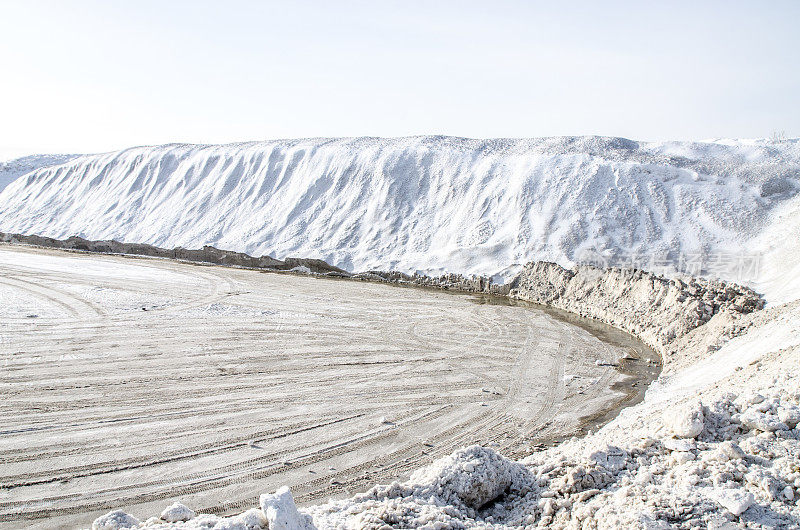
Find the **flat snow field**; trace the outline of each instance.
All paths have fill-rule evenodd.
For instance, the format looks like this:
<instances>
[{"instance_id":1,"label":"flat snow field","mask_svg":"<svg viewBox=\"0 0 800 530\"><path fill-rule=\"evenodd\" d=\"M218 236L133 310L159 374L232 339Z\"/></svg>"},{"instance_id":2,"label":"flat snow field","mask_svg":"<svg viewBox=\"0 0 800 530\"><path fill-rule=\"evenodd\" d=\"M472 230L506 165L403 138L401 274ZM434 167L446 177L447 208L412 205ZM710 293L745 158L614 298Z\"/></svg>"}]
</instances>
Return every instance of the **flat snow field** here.
<instances>
[{"instance_id":1,"label":"flat snow field","mask_svg":"<svg viewBox=\"0 0 800 530\"><path fill-rule=\"evenodd\" d=\"M570 435L586 425L586 417L616 409L632 396L611 389L623 376L617 369L596 363L631 356L643 359L654 354L625 334L579 324L538 309L483 303L477 297L430 290L182 263L164 260L82 254L0 245L0 526L87 527L95 517L121 505L138 514L155 514L177 498L201 512L238 513L256 504L258 495L288 484L301 505L350 495L377 483L388 483L466 444L481 443L514 458L530 452L534 443Z\"/></svg>"}]
</instances>

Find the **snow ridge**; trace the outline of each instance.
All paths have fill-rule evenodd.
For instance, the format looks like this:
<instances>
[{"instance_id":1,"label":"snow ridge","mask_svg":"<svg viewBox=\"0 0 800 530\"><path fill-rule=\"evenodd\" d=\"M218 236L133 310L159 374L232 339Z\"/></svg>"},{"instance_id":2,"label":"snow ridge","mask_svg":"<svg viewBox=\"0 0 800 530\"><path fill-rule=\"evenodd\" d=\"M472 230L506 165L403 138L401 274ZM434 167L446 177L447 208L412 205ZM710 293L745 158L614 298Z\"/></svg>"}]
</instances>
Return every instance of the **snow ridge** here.
<instances>
[{"instance_id":1,"label":"snow ridge","mask_svg":"<svg viewBox=\"0 0 800 530\"><path fill-rule=\"evenodd\" d=\"M41 168L65 163L77 157L79 155L54 155L40 154L22 157L6 161L0 161L0 192L11 183L21 176Z\"/></svg>"},{"instance_id":2,"label":"snow ridge","mask_svg":"<svg viewBox=\"0 0 800 530\"><path fill-rule=\"evenodd\" d=\"M0 231L64 238L75 235L90 239L113 239L170 247L198 248L207 245L257 255L312 257L347 270L391 269L405 272L485 274L508 278L528 260L550 260L569 266L585 256L676 255L695 252L742 251L767 223L772 210L800 192L800 140L642 143L620 138L586 137L476 140L439 136L389 139L365 138L288 140L225 145L171 145L132 148L120 152L80 157L60 166L39 169L12 183L0 196Z\"/></svg>"}]
</instances>

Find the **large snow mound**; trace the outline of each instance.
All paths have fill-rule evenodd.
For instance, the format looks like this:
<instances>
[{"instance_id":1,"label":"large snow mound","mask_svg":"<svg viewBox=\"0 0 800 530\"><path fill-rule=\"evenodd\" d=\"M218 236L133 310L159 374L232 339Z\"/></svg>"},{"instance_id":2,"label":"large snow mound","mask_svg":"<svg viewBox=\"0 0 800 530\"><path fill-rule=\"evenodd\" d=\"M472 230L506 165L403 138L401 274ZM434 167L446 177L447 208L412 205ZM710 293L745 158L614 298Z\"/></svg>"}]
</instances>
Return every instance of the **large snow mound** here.
<instances>
[{"instance_id":1,"label":"large snow mound","mask_svg":"<svg viewBox=\"0 0 800 530\"><path fill-rule=\"evenodd\" d=\"M0 192L11 183L18 178L26 174L44 167L48 167L65 163L77 157L78 155L43 154L41 155L32 155L4 161L0 161Z\"/></svg>"},{"instance_id":2,"label":"large snow mound","mask_svg":"<svg viewBox=\"0 0 800 530\"><path fill-rule=\"evenodd\" d=\"M667 257L676 264L682 254L747 252L749 241L768 225L773 210L800 192L800 140L644 143L618 138L592 137L476 140L447 137L394 138L312 139L211 146L173 145L134 148L114 153L82 157L57 167L39 169L12 183L0 195L0 231L64 238L72 236L195 248L206 245L258 255L316 257L347 270L389 269L424 273L454 272L509 276L524 262L547 259L568 266L588 255L621 260L631 256Z\"/></svg>"}]
</instances>

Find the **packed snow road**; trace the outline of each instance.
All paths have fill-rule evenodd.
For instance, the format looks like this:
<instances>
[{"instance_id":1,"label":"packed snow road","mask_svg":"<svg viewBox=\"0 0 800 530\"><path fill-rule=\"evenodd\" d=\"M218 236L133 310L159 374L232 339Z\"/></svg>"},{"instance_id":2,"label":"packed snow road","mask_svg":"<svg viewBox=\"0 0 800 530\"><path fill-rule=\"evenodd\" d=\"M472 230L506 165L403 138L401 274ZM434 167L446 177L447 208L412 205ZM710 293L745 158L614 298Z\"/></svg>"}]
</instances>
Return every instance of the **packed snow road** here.
<instances>
[{"instance_id":1,"label":"packed snow road","mask_svg":"<svg viewBox=\"0 0 800 530\"><path fill-rule=\"evenodd\" d=\"M429 290L128 257L89 255L0 245L0 525L83 526L111 508L125 506L140 513L155 513L176 498L203 512L233 513L253 506L259 494L288 483L301 504L349 494L396 479L465 444L480 443L511 457L530 452L534 444L577 432L589 418L616 409L632 396L611 389L623 374L604 363L627 357L643 358L654 354L625 334L581 324L541 310L486 303L476 297Z\"/></svg>"}]
</instances>

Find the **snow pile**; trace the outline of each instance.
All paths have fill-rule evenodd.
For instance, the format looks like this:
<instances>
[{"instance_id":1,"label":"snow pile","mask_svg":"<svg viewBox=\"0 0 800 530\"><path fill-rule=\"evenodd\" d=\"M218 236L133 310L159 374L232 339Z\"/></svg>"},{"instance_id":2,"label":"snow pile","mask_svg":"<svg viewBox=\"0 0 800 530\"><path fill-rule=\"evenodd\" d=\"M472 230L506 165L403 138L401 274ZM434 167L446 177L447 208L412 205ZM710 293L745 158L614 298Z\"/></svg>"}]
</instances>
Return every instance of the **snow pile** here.
<instances>
[{"instance_id":1,"label":"snow pile","mask_svg":"<svg viewBox=\"0 0 800 530\"><path fill-rule=\"evenodd\" d=\"M41 168L53 166L65 163L76 158L79 155L32 155L5 161L0 161L0 193L6 187L21 176Z\"/></svg>"},{"instance_id":2,"label":"snow pile","mask_svg":"<svg viewBox=\"0 0 800 530\"><path fill-rule=\"evenodd\" d=\"M477 140L446 137L416 137L394 139L361 138L292 140L217 146L173 145L134 148L115 153L82 157L58 167L44 168L14 182L0 196L0 231L62 238L77 235L90 239L110 239L172 247L200 248L205 245L256 255L317 257L349 271L377 269L435 274L447 272L509 276L530 260L549 260L565 265L588 259L624 263L636 256L677 268L682 257L700 252L729 254L748 251L748 241L769 223L770 213L800 191L800 140L703 143L640 143L619 138L589 137Z\"/></svg>"},{"instance_id":3,"label":"snow pile","mask_svg":"<svg viewBox=\"0 0 800 530\"><path fill-rule=\"evenodd\" d=\"M119 530L131 528L138 528L141 522L135 517L126 513L121 510L116 510L96 519L92 525L92 530Z\"/></svg>"},{"instance_id":4,"label":"snow pile","mask_svg":"<svg viewBox=\"0 0 800 530\"><path fill-rule=\"evenodd\" d=\"M388 527L397 528L462 528L466 525L474 525L481 516L482 509L510 491L527 491L531 488L539 489L532 482L533 476L525 466L508 460L490 449L477 446L471 446L457 451L414 473L407 483L393 483L387 486L377 486L365 493L344 501L333 502L309 510L318 528L364 528L375 529Z\"/></svg>"},{"instance_id":5,"label":"snow pile","mask_svg":"<svg viewBox=\"0 0 800 530\"><path fill-rule=\"evenodd\" d=\"M195 517L196 513L184 505L178 502L166 508L161 514L161 519L167 522L182 522L187 521Z\"/></svg>"},{"instance_id":6,"label":"snow pile","mask_svg":"<svg viewBox=\"0 0 800 530\"><path fill-rule=\"evenodd\" d=\"M413 474L410 479L410 483L416 485L418 496L435 495L448 504L462 504L469 508L478 509L500 496L507 489L516 483L521 483L526 477L527 471L523 466L511 462L503 458L496 453L479 446L472 446L456 452Z\"/></svg>"},{"instance_id":7,"label":"snow pile","mask_svg":"<svg viewBox=\"0 0 800 530\"><path fill-rule=\"evenodd\" d=\"M163 511L160 518L154 517L142 522L135 517L120 510L113 511L96 519L92 526L92 530L119 530L142 529L175 530L313 530L313 526L283 525L273 517L269 519L261 509L253 508L241 514L229 517L221 517L209 514L197 514L192 510L180 503L176 502ZM310 518L301 514L294 507L294 515L304 521ZM293 508L294 504L288 491L284 487ZM279 496L281 490L274 496Z\"/></svg>"}]
</instances>

